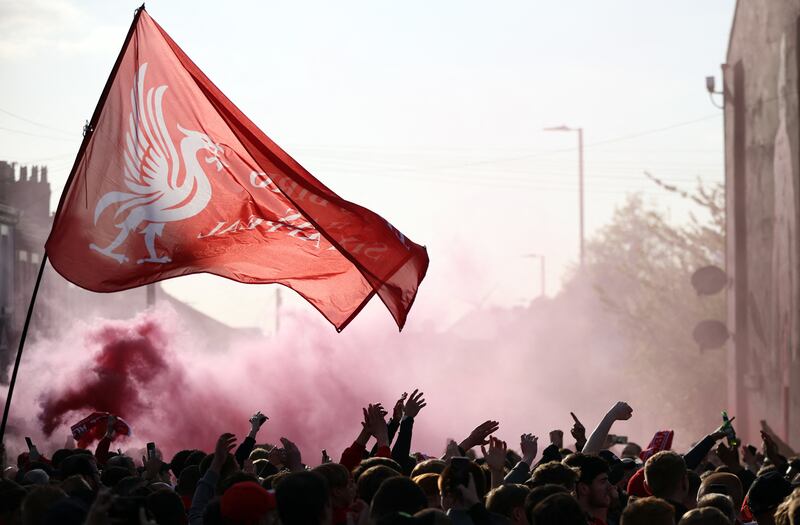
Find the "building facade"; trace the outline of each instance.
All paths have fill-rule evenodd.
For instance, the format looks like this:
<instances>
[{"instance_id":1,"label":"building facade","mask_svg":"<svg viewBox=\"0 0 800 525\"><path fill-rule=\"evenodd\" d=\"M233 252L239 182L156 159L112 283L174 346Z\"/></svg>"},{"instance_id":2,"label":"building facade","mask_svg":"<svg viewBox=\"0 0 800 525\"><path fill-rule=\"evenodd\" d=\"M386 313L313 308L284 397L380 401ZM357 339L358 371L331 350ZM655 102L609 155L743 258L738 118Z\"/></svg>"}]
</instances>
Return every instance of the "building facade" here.
<instances>
[{"instance_id":1,"label":"building facade","mask_svg":"<svg viewBox=\"0 0 800 525\"><path fill-rule=\"evenodd\" d=\"M758 443L762 420L782 439L800 450L800 282L799 225L800 167L798 107L800 96L798 43L800 18L800 1L741 0L737 2L726 61L723 66L725 110L727 237L726 270L731 280L728 292L729 361L729 409L737 419L736 427L748 442Z\"/></svg>"}]
</instances>

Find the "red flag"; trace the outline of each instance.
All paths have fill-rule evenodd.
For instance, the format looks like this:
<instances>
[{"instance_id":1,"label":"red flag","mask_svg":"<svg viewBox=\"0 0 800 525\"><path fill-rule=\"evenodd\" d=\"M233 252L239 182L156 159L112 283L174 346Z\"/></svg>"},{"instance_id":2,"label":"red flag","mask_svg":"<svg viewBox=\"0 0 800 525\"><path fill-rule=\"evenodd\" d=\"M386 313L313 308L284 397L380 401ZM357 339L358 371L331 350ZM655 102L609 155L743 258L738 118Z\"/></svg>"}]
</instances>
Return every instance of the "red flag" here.
<instances>
[{"instance_id":1,"label":"red flag","mask_svg":"<svg viewBox=\"0 0 800 525\"><path fill-rule=\"evenodd\" d=\"M375 213L338 197L272 141L229 101L143 9L138 11L92 119L62 198L45 248L53 266L63 277L84 288L99 292L119 291L182 275L207 272L245 283L279 283L296 290L341 331L377 292L401 329L429 264L426 250L410 240Z\"/></svg>"}]
</instances>

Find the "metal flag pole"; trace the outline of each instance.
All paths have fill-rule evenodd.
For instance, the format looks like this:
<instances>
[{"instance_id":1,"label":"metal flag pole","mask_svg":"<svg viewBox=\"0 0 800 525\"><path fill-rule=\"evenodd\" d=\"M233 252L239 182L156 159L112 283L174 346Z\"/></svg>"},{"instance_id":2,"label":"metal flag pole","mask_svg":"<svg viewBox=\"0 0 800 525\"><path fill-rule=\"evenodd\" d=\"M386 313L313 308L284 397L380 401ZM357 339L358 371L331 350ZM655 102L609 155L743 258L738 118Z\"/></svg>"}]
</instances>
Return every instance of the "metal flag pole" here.
<instances>
[{"instance_id":1,"label":"metal flag pole","mask_svg":"<svg viewBox=\"0 0 800 525\"><path fill-rule=\"evenodd\" d=\"M26 317L21 334L16 357L6 399L2 420L0 424L0 443L3 442L6 427L13 393L17 377L23 351L36 299L47 260L47 255L45 251L42 259L34 286Z\"/></svg>"}]
</instances>

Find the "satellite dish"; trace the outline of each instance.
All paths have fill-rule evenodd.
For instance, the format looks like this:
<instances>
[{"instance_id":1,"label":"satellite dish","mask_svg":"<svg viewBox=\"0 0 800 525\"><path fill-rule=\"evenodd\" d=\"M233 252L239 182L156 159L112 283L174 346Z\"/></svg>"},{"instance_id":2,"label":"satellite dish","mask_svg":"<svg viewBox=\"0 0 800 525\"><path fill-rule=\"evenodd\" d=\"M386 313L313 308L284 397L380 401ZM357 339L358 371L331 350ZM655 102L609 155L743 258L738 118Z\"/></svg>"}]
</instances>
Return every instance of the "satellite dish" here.
<instances>
[{"instance_id":1,"label":"satellite dish","mask_svg":"<svg viewBox=\"0 0 800 525\"><path fill-rule=\"evenodd\" d=\"M724 271L717 266L709 265L696 270L691 277L691 284L699 295L713 295L724 289L728 282L728 277Z\"/></svg>"},{"instance_id":2,"label":"satellite dish","mask_svg":"<svg viewBox=\"0 0 800 525\"><path fill-rule=\"evenodd\" d=\"M701 350L719 348L723 346L730 336L730 334L726 326L723 322L716 320L703 320L696 325L692 335L695 342L699 345Z\"/></svg>"}]
</instances>

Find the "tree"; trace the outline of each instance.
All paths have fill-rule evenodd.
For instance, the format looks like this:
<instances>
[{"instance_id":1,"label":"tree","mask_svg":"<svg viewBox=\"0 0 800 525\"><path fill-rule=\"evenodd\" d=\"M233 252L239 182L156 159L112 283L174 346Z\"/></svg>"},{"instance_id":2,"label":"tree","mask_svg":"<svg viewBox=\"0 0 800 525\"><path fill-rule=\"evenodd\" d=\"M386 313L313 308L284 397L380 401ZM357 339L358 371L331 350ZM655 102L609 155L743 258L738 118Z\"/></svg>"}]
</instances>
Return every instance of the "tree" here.
<instances>
[{"instance_id":1,"label":"tree","mask_svg":"<svg viewBox=\"0 0 800 525\"><path fill-rule=\"evenodd\" d=\"M701 437L716 423L726 402L725 349L701 351L690 335L696 323L704 319L724 320L726 310L724 292L713 296L698 296L690 284L690 277L696 269L711 264L724 266L725 243L724 188L719 184L708 187L698 181L696 190L688 194L650 176L660 187L684 198L691 208L687 221L677 224L670 220L666 211L647 204L639 194L629 196L625 204L616 210L611 222L588 242L585 268L580 280L588 279L606 307L618 322L620 331L628 342L625 362L620 364L634 378L641 398L657 404L665 425L680 420L684 428Z\"/></svg>"}]
</instances>

